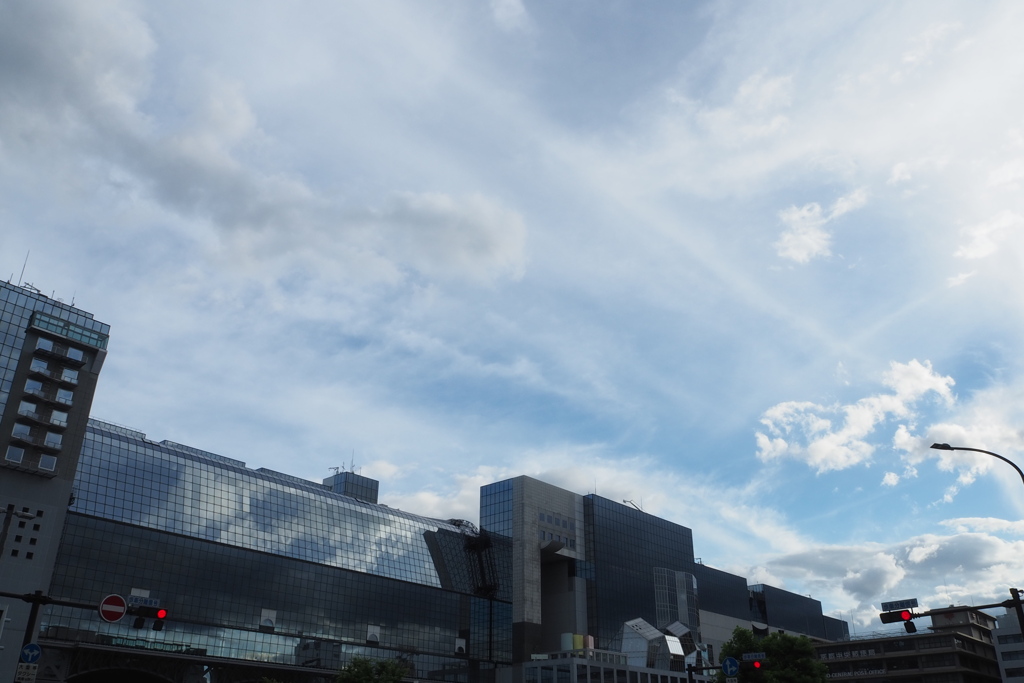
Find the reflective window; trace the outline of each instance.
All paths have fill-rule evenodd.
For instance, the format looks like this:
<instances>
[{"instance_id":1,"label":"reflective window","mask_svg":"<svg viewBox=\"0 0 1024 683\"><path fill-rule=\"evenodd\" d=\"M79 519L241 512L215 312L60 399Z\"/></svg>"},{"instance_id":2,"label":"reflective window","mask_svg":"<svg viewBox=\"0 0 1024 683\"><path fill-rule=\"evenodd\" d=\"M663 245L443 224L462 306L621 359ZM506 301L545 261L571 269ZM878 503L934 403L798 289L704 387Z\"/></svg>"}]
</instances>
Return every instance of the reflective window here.
<instances>
[{"instance_id":1,"label":"reflective window","mask_svg":"<svg viewBox=\"0 0 1024 683\"><path fill-rule=\"evenodd\" d=\"M28 425L23 424L19 423L15 423L12 430L12 435L16 437L29 437L31 429Z\"/></svg>"},{"instance_id":2,"label":"reflective window","mask_svg":"<svg viewBox=\"0 0 1024 683\"><path fill-rule=\"evenodd\" d=\"M27 393L38 394L42 393L43 384L40 381L32 379L26 379L25 389Z\"/></svg>"},{"instance_id":3,"label":"reflective window","mask_svg":"<svg viewBox=\"0 0 1024 683\"><path fill-rule=\"evenodd\" d=\"M10 445L7 449L5 460L15 463L22 463L24 456L24 449L16 446Z\"/></svg>"},{"instance_id":4,"label":"reflective window","mask_svg":"<svg viewBox=\"0 0 1024 683\"><path fill-rule=\"evenodd\" d=\"M37 358L32 358L30 366L30 370L37 372L47 372L49 368L48 367L48 363L44 360Z\"/></svg>"},{"instance_id":5,"label":"reflective window","mask_svg":"<svg viewBox=\"0 0 1024 683\"><path fill-rule=\"evenodd\" d=\"M65 389L58 389L56 395L57 401L66 405L71 405L73 400L73 391Z\"/></svg>"},{"instance_id":6,"label":"reflective window","mask_svg":"<svg viewBox=\"0 0 1024 683\"><path fill-rule=\"evenodd\" d=\"M45 444L50 447L55 448L59 448L62 444L62 435L58 433L52 432L47 432L45 439Z\"/></svg>"},{"instance_id":7,"label":"reflective window","mask_svg":"<svg viewBox=\"0 0 1024 683\"><path fill-rule=\"evenodd\" d=\"M50 416L50 423L54 425L61 426L67 426L68 413L63 411L53 410Z\"/></svg>"},{"instance_id":8,"label":"reflective window","mask_svg":"<svg viewBox=\"0 0 1024 683\"><path fill-rule=\"evenodd\" d=\"M84 352L80 349L69 347L66 351L66 356L71 359L77 361L82 361L84 358Z\"/></svg>"},{"instance_id":9,"label":"reflective window","mask_svg":"<svg viewBox=\"0 0 1024 683\"><path fill-rule=\"evenodd\" d=\"M29 401L21 401L20 403L18 412L22 415L33 416L37 415L38 408L37 404L33 403Z\"/></svg>"},{"instance_id":10,"label":"reflective window","mask_svg":"<svg viewBox=\"0 0 1024 683\"><path fill-rule=\"evenodd\" d=\"M43 338L38 338L36 344L36 349L47 351L53 351L54 345L52 340Z\"/></svg>"},{"instance_id":11,"label":"reflective window","mask_svg":"<svg viewBox=\"0 0 1024 683\"><path fill-rule=\"evenodd\" d=\"M78 377L79 375L78 370L67 368L62 368L62 380L67 382L76 383L78 382Z\"/></svg>"},{"instance_id":12,"label":"reflective window","mask_svg":"<svg viewBox=\"0 0 1024 683\"><path fill-rule=\"evenodd\" d=\"M38 469L49 471L54 471L57 463L57 457L50 455L41 455L39 460Z\"/></svg>"}]
</instances>

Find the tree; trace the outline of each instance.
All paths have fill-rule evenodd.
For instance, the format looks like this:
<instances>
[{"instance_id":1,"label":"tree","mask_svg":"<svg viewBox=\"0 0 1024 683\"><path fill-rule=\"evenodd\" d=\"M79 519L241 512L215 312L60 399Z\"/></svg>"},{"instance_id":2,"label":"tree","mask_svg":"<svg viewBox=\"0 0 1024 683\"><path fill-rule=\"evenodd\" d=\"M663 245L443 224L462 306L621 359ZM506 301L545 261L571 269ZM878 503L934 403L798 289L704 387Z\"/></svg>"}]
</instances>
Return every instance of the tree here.
<instances>
[{"instance_id":1,"label":"tree","mask_svg":"<svg viewBox=\"0 0 1024 683\"><path fill-rule=\"evenodd\" d=\"M810 639L805 636L798 637L780 633L774 633L761 639L748 629L736 628L733 632L731 639L723 645L719 658L732 657L740 662L739 683L826 683L827 668L819 659ZM762 669L754 669L749 662L744 662L742 654L750 652L764 652L766 657ZM720 670L717 674L717 683L725 683L725 675Z\"/></svg>"},{"instance_id":2,"label":"tree","mask_svg":"<svg viewBox=\"0 0 1024 683\"><path fill-rule=\"evenodd\" d=\"M359 656L352 658L348 665L339 671L336 677L336 683L399 683L405 676L411 676L409 663L397 659L375 660Z\"/></svg>"}]
</instances>

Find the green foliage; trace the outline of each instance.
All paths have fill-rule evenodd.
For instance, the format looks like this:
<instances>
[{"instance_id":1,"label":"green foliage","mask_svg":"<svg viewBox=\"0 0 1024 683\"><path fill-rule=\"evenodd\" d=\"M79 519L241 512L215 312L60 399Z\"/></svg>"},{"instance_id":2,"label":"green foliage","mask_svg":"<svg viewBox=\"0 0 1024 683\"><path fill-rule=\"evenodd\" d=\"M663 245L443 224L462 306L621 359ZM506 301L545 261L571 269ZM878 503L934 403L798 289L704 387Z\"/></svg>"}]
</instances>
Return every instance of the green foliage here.
<instances>
[{"instance_id":1,"label":"green foliage","mask_svg":"<svg viewBox=\"0 0 1024 683\"><path fill-rule=\"evenodd\" d=\"M736 627L731 639L723 645L720 655L720 660L731 656L740 662L739 683L826 683L827 668L819 659L810 640L805 636L797 637L779 633L774 633L762 638L756 637L752 631ZM743 654L750 652L765 652L764 667L760 670L753 669L750 664L743 661ZM716 674L718 683L725 683L724 673L720 671Z\"/></svg>"},{"instance_id":2,"label":"green foliage","mask_svg":"<svg viewBox=\"0 0 1024 683\"><path fill-rule=\"evenodd\" d=\"M336 683L399 683L406 676L411 676L410 668L408 663L397 659L383 660L374 660L364 657L356 657L352 659L348 665L339 671L336 677Z\"/></svg>"}]
</instances>

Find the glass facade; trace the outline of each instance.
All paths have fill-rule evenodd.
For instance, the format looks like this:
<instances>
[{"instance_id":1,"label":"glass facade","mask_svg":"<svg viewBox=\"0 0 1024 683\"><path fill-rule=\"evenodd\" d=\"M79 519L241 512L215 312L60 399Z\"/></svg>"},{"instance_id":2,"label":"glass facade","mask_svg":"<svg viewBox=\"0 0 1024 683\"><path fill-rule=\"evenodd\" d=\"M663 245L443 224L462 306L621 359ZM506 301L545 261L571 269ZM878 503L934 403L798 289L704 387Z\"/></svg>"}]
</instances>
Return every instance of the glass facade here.
<instances>
[{"instance_id":1,"label":"glass facade","mask_svg":"<svg viewBox=\"0 0 1024 683\"><path fill-rule=\"evenodd\" d=\"M355 654L386 658L400 654L416 668L416 677L471 682L510 660L511 606L494 570L494 554L509 551L454 524L417 516L335 493L326 486L266 470L249 470L240 462L172 444L150 442L140 433L91 420L75 481L76 498L70 510L50 593L65 600L93 600L105 594L144 594L169 610L170 616L162 632L102 622L95 611L53 606L44 626L49 637L106 642L134 641L134 646L261 661L338 668ZM267 625L267 609L275 615Z\"/></svg>"},{"instance_id":2,"label":"glass facade","mask_svg":"<svg viewBox=\"0 0 1024 683\"><path fill-rule=\"evenodd\" d=\"M700 626L687 620L697 617L691 613L684 602L680 610L676 572L689 576L691 603L695 600L690 573L694 564L692 531L685 527L595 495L584 497L587 549L586 556L593 578L587 580L588 616L589 633L595 637L599 649L618 649L616 639L624 623L638 617L661 627L667 626L659 616L658 577L662 578L661 610L695 630ZM686 577L679 577L683 594L687 594Z\"/></svg>"},{"instance_id":3,"label":"glass facade","mask_svg":"<svg viewBox=\"0 0 1024 683\"><path fill-rule=\"evenodd\" d=\"M513 577L513 660L518 663L582 648L618 652L632 646L633 634L643 629L651 643L665 641L672 667L715 660L715 653L738 626L765 632L765 627L837 640L849 638L847 623L822 615L819 601L772 587L750 586L745 578L707 567L694 554L692 530L626 505L594 495L581 496L527 477L518 477L481 487L480 516L482 529L514 539L515 551L500 575ZM530 665L541 677L558 675L557 665Z\"/></svg>"}]
</instances>

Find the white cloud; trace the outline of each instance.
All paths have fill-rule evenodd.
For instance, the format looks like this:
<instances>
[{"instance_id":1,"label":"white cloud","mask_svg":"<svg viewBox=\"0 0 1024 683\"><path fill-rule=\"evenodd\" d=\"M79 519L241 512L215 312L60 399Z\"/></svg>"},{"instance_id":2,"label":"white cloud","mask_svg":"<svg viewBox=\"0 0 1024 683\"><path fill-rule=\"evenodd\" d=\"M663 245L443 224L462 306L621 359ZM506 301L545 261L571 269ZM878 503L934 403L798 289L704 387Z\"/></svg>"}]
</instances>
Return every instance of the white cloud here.
<instances>
[{"instance_id":1,"label":"white cloud","mask_svg":"<svg viewBox=\"0 0 1024 683\"><path fill-rule=\"evenodd\" d=\"M954 276L947 278L947 286L951 288L960 286L967 282L968 280L976 275L977 271L972 271L970 272L960 273Z\"/></svg>"},{"instance_id":2,"label":"white cloud","mask_svg":"<svg viewBox=\"0 0 1024 683\"><path fill-rule=\"evenodd\" d=\"M779 404L764 412L761 421L768 431L757 433L758 457L765 462L786 457L805 462L819 473L843 469L869 462L875 448L868 440L880 424L891 418L911 418L916 403L928 394L935 394L948 404L952 402L952 377L938 375L928 361L913 360L907 363L892 362L883 377L883 384L894 391L890 394L877 394L846 405L823 406L806 402L790 402ZM843 418L837 427L833 427L834 421L831 416ZM789 441L780 441L785 436Z\"/></svg>"},{"instance_id":3,"label":"white cloud","mask_svg":"<svg viewBox=\"0 0 1024 683\"><path fill-rule=\"evenodd\" d=\"M837 199L826 214L818 203L811 203L799 208L792 206L780 212L779 217L788 227L774 245L779 256L800 263L808 263L812 258L830 256L831 235L823 229L826 224L843 215L864 206L867 202L867 193L865 189L859 188Z\"/></svg>"},{"instance_id":4,"label":"white cloud","mask_svg":"<svg viewBox=\"0 0 1024 683\"><path fill-rule=\"evenodd\" d=\"M490 5L496 22L503 30L510 31L527 29L530 25L529 16L523 3L522 0L490 0Z\"/></svg>"},{"instance_id":5,"label":"white cloud","mask_svg":"<svg viewBox=\"0 0 1024 683\"><path fill-rule=\"evenodd\" d=\"M891 487L895 486L899 483L900 479L899 475L893 472L886 472L884 476L882 481L882 485Z\"/></svg>"},{"instance_id":6,"label":"white cloud","mask_svg":"<svg viewBox=\"0 0 1024 683\"><path fill-rule=\"evenodd\" d=\"M956 249L955 256L967 259L979 259L989 256L998 250L1001 242L1013 233L1019 237L1021 228L1024 228L1024 216L1009 210L1003 210L988 220L964 229L963 233L970 238L970 242Z\"/></svg>"}]
</instances>

